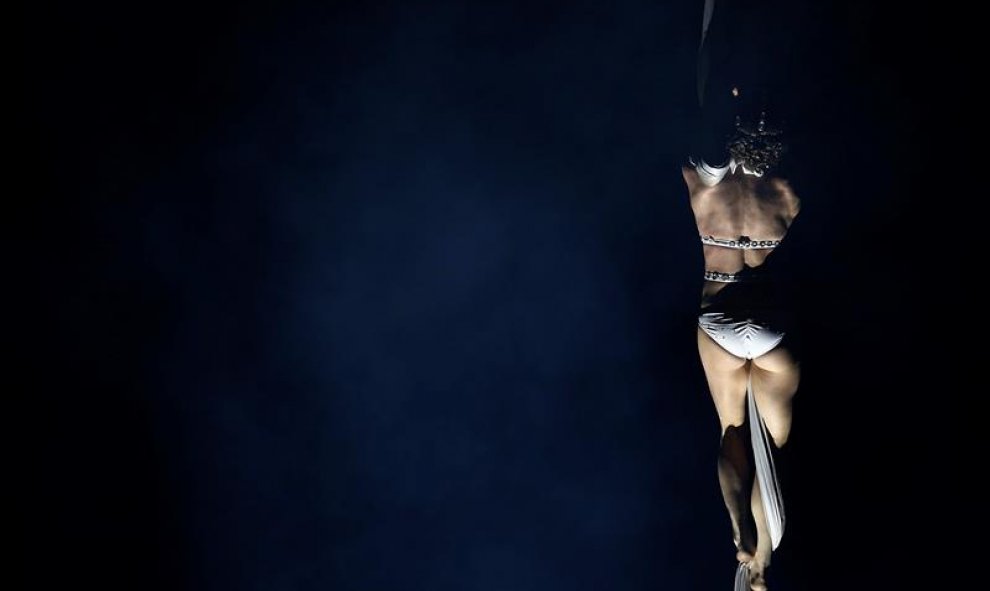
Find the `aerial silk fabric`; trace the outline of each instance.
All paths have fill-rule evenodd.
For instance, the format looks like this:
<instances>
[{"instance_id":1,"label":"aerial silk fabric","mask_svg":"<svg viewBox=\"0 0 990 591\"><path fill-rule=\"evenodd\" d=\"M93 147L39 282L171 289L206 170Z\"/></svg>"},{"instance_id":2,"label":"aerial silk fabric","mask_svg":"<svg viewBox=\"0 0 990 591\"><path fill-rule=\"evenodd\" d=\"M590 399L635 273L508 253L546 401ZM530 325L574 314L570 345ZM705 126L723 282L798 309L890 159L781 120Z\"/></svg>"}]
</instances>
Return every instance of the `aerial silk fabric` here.
<instances>
[{"instance_id":1,"label":"aerial silk fabric","mask_svg":"<svg viewBox=\"0 0 990 591\"><path fill-rule=\"evenodd\" d=\"M697 72L697 93L699 104L702 107L704 103L704 92L708 74L709 60L705 43L714 11L714 0L705 0L701 38L698 51Z\"/></svg>"},{"instance_id":2,"label":"aerial silk fabric","mask_svg":"<svg viewBox=\"0 0 990 591\"><path fill-rule=\"evenodd\" d=\"M767 429L758 409L752 386L752 377L747 380L747 393L748 415L757 476L760 488L762 502L773 549L778 547L784 531L785 517L783 500L772 454L771 439Z\"/></svg>"},{"instance_id":3,"label":"aerial silk fabric","mask_svg":"<svg viewBox=\"0 0 990 591\"><path fill-rule=\"evenodd\" d=\"M751 377L747 383L747 402L751 436L758 481L760 485L761 499L773 548L777 548L783 535L785 519L783 501L773 459L770 438L764 422L759 412L753 391ZM734 591L750 591L750 569L746 563L739 563L735 574Z\"/></svg>"},{"instance_id":4,"label":"aerial silk fabric","mask_svg":"<svg viewBox=\"0 0 990 591\"><path fill-rule=\"evenodd\" d=\"M740 563L737 568L735 578L734 591L750 591L751 588L749 582L749 567L744 563Z\"/></svg>"}]
</instances>

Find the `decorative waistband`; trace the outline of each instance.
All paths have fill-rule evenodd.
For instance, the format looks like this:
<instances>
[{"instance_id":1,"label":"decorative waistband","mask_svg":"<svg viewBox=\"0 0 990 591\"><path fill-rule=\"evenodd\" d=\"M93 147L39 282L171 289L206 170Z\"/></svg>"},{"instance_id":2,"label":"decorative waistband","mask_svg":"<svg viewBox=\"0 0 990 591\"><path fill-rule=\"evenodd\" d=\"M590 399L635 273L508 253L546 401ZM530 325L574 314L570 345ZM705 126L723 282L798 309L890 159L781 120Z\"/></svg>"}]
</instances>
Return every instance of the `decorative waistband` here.
<instances>
[{"instance_id":1,"label":"decorative waistband","mask_svg":"<svg viewBox=\"0 0 990 591\"><path fill-rule=\"evenodd\" d=\"M751 279L753 275L741 273L727 273L715 271L706 271L704 273L704 279L708 281L727 283L732 283L744 281Z\"/></svg>"},{"instance_id":2,"label":"decorative waistband","mask_svg":"<svg viewBox=\"0 0 990 591\"><path fill-rule=\"evenodd\" d=\"M704 244L742 250L771 249L779 246L782 240L778 239L774 240L754 240L746 236L741 236L737 239L720 238L709 235L701 235L701 242Z\"/></svg>"}]
</instances>

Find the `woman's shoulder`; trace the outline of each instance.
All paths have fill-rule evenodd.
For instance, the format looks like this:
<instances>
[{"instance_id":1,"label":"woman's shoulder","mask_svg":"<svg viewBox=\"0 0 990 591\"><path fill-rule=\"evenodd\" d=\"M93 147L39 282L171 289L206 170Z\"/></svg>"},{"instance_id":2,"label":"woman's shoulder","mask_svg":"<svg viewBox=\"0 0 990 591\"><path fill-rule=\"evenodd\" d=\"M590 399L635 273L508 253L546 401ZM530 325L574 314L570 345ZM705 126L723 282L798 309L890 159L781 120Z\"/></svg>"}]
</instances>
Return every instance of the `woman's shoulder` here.
<instances>
[{"instance_id":1,"label":"woman's shoulder","mask_svg":"<svg viewBox=\"0 0 990 591\"><path fill-rule=\"evenodd\" d=\"M795 217L799 213L801 205L801 201L789 180L780 176L772 176L768 175L760 180L764 188L764 192L768 198L780 204L791 217Z\"/></svg>"}]
</instances>

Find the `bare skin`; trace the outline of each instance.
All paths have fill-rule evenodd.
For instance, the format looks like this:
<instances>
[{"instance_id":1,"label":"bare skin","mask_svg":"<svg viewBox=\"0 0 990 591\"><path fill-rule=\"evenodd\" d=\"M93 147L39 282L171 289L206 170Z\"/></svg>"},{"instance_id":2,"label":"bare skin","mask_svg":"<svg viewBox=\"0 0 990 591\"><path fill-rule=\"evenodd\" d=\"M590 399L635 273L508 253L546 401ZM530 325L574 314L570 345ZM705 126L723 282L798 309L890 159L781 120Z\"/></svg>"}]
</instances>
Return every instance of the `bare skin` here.
<instances>
[{"instance_id":1,"label":"bare skin","mask_svg":"<svg viewBox=\"0 0 990 591\"><path fill-rule=\"evenodd\" d=\"M698 327L697 333L699 352L710 390L720 421L722 436L718 465L719 479L724 501L731 519L738 561L749 564L753 591L766 591L765 572L770 562L771 544L752 462L746 413L746 383L751 376L755 399L775 444L779 449L787 442L791 426L791 401L797 389L800 375L799 365L786 346L786 340L768 353L751 360L740 358L728 353ZM690 200L700 234L726 238L748 237L754 240L780 240L800 211L800 202L786 181L778 178L744 175L741 168L725 176L715 187L704 186L694 168L684 167L682 171L690 196ZM703 244L706 270L734 273L763 264L771 249L737 250ZM711 297L728 284L705 281L702 293L702 307L707 306Z\"/></svg>"}]
</instances>

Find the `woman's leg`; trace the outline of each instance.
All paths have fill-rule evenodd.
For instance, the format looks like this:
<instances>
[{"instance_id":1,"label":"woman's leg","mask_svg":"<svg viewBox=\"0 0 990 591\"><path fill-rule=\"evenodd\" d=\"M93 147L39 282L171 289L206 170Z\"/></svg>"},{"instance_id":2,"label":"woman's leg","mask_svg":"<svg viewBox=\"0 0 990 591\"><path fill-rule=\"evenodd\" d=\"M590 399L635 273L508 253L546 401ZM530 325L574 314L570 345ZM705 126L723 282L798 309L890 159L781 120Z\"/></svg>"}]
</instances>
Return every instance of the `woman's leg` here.
<instances>
[{"instance_id":1,"label":"woman's leg","mask_svg":"<svg viewBox=\"0 0 990 591\"><path fill-rule=\"evenodd\" d=\"M750 563L750 586L752 591L766 591L765 576L765 570L769 566L772 547L762 500L759 480L754 478L752 489L750 508L756 524L758 538L757 549Z\"/></svg>"},{"instance_id":2,"label":"woman's leg","mask_svg":"<svg viewBox=\"0 0 990 591\"><path fill-rule=\"evenodd\" d=\"M752 361L752 385L757 404L769 432L778 448L783 447L787 440L791 429L792 400L797 389L800 377L799 365L791 353L785 347L778 347L768 353Z\"/></svg>"},{"instance_id":3,"label":"woman's leg","mask_svg":"<svg viewBox=\"0 0 990 591\"><path fill-rule=\"evenodd\" d=\"M780 448L787 442L791 428L792 410L792 399L797 389L800 376L799 366L787 348L779 347L769 353L753 360L750 369L754 396L760 413L776 447ZM758 534L757 552L751 564L751 586L754 591L761 591L765 589L764 570L769 566L772 546L762 502L759 481L754 479L751 498L751 510L755 518Z\"/></svg>"},{"instance_id":4,"label":"woman's leg","mask_svg":"<svg viewBox=\"0 0 990 591\"><path fill-rule=\"evenodd\" d=\"M745 425L746 411L746 388L749 362L728 353L699 328L698 333L699 352L710 390L719 418L722 436L718 461L718 475L724 501L730 516L739 560L749 562L757 549L757 529L749 507L754 473L749 446L749 433Z\"/></svg>"}]
</instances>

